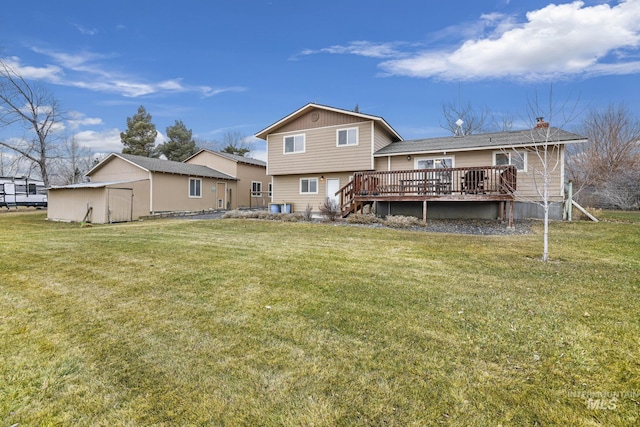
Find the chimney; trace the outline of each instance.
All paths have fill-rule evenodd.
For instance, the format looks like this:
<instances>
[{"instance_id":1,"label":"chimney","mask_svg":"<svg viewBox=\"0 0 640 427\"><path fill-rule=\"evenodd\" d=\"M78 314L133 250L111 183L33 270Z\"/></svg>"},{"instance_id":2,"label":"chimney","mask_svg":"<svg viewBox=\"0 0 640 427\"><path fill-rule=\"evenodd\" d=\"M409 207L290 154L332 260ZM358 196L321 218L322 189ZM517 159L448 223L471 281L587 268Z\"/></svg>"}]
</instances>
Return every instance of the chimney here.
<instances>
[{"instance_id":1,"label":"chimney","mask_svg":"<svg viewBox=\"0 0 640 427\"><path fill-rule=\"evenodd\" d=\"M538 117L536 118L537 122L535 128L548 128L550 124L544 121L544 117Z\"/></svg>"}]
</instances>

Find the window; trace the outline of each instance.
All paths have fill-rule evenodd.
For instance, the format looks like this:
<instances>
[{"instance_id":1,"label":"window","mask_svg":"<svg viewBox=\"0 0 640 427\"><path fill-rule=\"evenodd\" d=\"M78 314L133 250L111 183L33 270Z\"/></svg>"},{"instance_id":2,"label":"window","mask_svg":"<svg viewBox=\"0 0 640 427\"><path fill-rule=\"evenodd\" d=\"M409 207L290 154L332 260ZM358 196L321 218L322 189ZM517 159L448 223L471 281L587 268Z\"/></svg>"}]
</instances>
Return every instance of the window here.
<instances>
[{"instance_id":1,"label":"window","mask_svg":"<svg viewBox=\"0 0 640 427\"><path fill-rule=\"evenodd\" d=\"M305 151L305 135L304 134L300 135L289 136L284 138L284 154L291 153L301 153Z\"/></svg>"},{"instance_id":2,"label":"window","mask_svg":"<svg viewBox=\"0 0 640 427\"><path fill-rule=\"evenodd\" d=\"M317 194L318 192L318 179L316 178L302 178L300 181L300 193L303 194Z\"/></svg>"},{"instance_id":3,"label":"window","mask_svg":"<svg viewBox=\"0 0 640 427\"><path fill-rule=\"evenodd\" d=\"M36 185L35 183L30 183L28 186L28 194L31 195L35 195L37 194L37 190Z\"/></svg>"},{"instance_id":4,"label":"window","mask_svg":"<svg viewBox=\"0 0 640 427\"><path fill-rule=\"evenodd\" d=\"M522 151L508 151L506 152L494 152L494 164L497 166L507 165L511 165L516 166L518 171L526 171L526 152Z\"/></svg>"},{"instance_id":5,"label":"window","mask_svg":"<svg viewBox=\"0 0 640 427\"><path fill-rule=\"evenodd\" d=\"M195 178L189 178L189 197L192 198L200 198L202 197L201 192L201 179Z\"/></svg>"},{"instance_id":6,"label":"window","mask_svg":"<svg viewBox=\"0 0 640 427\"><path fill-rule=\"evenodd\" d=\"M437 169L454 168L454 161L453 157L439 157L437 158L420 158L416 159L415 165L417 169ZM441 171L439 172L428 172L424 178L435 181L441 184L446 183L451 183L452 175L451 171Z\"/></svg>"},{"instance_id":7,"label":"window","mask_svg":"<svg viewBox=\"0 0 640 427\"><path fill-rule=\"evenodd\" d=\"M358 145L358 128L351 128L349 129L341 129L337 131L337 146Z\"/></svg>"},{"instance_id":8,"label":"window","mask_svg":"<svg viewBox=\"0 0 640 427\"><path fill-rule=\"evenodd\" d=\"M261 197L262 195L262 182L254 181L252 181L252 185L251 194L252 197Z\"/></svg>"},{"instance_id":9,"label":"window","mask_svg":"<svg viewBox=\"0 0 640 427\"><path fill-rule=\"evenodd\" d=\"M432 169L449 168L453 167L453 157L444 157L440 158L416 159L416 169Z\"/></svg>"},{"instance_id":10,"label":"window","mask_svg":"<svg viewBox=\"0 0 640 427\"><path fill-rule=\"evenodd\" d=\"M273 185L270 181L270 183L268 183L268 197L271 198L272 198L273 189Z\"/></svg>"}]
</instances>

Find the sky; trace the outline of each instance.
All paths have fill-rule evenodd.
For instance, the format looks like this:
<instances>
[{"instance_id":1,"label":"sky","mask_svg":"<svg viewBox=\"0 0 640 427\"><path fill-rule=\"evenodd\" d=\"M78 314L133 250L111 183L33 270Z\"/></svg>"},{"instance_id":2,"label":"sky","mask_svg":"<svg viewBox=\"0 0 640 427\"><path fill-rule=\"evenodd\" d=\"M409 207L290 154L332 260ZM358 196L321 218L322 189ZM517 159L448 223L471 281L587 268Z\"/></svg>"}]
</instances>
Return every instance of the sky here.
<instances>
[{"instance_id":1,"label":"sky","mask_svg":"<svg viewBox=\"0 0 640 427\"><path fill-rule=\"evenodd\" d=\"M243 135L253 148L250 156L266 160L265 143L252 135L311 102L382 117L406 140L449 135L444 126L443 105L471 105L514 120L514 128L529 127L533 113L551 116L551 123L569 130L578 129L580 118L586 111L624 103L635 114L640 116L640 0L613 1L457 0L438 2L419 0L321 0L235 0L129 1L4 0L0 13L0 58L30 82L41 84L55 96L68 118L60 127L66 138L74 137L79 144L97 154L122 151L120 135L141 104L151 115L162 143L167 127L181 120L201 146L212 147L227 134ZM0 137L8 138L8 129L0 129Z\"/></svg>"}]
</instances>

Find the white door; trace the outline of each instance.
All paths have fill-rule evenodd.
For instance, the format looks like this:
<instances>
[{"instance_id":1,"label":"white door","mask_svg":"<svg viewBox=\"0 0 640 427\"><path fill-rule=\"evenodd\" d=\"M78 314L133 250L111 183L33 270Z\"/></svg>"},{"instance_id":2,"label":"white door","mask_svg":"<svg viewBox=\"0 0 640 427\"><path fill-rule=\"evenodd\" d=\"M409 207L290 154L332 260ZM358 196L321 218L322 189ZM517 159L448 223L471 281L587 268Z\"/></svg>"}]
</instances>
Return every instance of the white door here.
<instances>
[{"instance_id":1,"label":"white door","mask_svg":"<svg viewBox=\"0 0 640 427\"><path fill-rule=\"evenodd\" d=\"M339 191L340 187L340 180L337 178L328 178L326 181L326 197L330 200L334 201L339 204L340 200L339 195L334 194Z\"/></svg>"}]
</instances>

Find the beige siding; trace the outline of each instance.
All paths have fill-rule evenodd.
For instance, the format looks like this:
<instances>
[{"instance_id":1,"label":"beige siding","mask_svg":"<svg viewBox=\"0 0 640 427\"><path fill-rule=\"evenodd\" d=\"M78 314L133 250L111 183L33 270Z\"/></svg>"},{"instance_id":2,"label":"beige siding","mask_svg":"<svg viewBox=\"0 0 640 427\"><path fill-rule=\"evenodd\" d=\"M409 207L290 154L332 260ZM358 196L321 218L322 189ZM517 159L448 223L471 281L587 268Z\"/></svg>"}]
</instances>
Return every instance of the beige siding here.
<instances>
[{"instance_id":1,"label":"beige siding","mask_svg":"<svg viewBox=\"0 0 640 427\"><path fill-rule=\"evenodd\" d=\"M391 135L383 129L381 125L375 122L375 129L374 146L373 151L375 152L381 149L390 144L393 140Z\"/></svg>"},{"instance_id":2,"label":"beige siding","mask_svg":"<svg viewBox=\"0 0 640 427\"><path fill-rule=\"evenodd\" d=\"M334 126L297 132L273 134L269 136L267 147L268 151L268 174L273 175L312 173L337 172L352 170L371 170L372 142L371 127L370 122L363 122L346 126ZM305 134L305 152L284 154L284 136ZM337 130L358 127L358 144L350 146L337 146Z\"/></svg>"},{"instance_id":3,"label":"beige siding","mask_svg":"<svg viewBox=\"0 0 640 427\"><path fill-rule=\"evenodd\" d=\"M112 159L97 170L90 176L91 182L104 182L127 181L132 181L136 180L149 179L149 172L123 159L114 156Z\"/></svg>"},{"instance_id":4,"label":"beige siding","mask_svg":"<svg viewBox=\"0 0 640 427\"><path fill-rule=\"evenodd\" d=\"M265 207L269 202L269 198L267 193L268 189L268 184L272 179L266 175L266 168L242 163L237 163L239 180L237 184L237 189L238 195L236 207ZM251 197L252 181L261 182L262 184L262 195L259 197Z\"/></svg>"},{"instance_id":5,"label":"beige siding","mask_svg":"<svg viewBox=\"0 0 640 427\"><path fill-rule=\"evenodd\" d=\"M238 162L210 152L204 151L190 159L187 163L203 165L231 176L238 178L238 183L233 185L231 193L231 201L230 206L232 209L250 207L265 207L269 202L267 195L267 185L271 178L266 176L266 167ZM252 181L262 182L263 196L259 197L251 197Z\"/></svg>"},{"instance_id":6,"label":"beige siding","mask_svg":"<svg viewBox=\"0 0 640 427\"><path fill-rule=\"evenodd\" d=\"M495 150L479 150L475 151L429 154L411 154L411 160L407 160L407 154L392 156L390 169L389 165L389 157L380 157L375 159L375 170L382 171L395 171L411 169L415 169L417 160L423 158L454 157L454 167L461 168L493 166ZM541 173L542 169L542 163L535 151L531 150L527 154L527 171L518 171L516 196L525 201L536 201L541 199L539 195L542 191ZM564 188L563 183L562 164L558 165L551 173L551 201L562 201ZM559 151L555 150L550 153L550 164L554 165ZM561 158L565 151L561 150L560 154Z\"/></svg>"},{"instance_id":7,"label":"beige siding","mask_svg":"<svg viewBox=\"0 0 640 427\"><path fill-rule=\"evenodd\" d=\"M189 211L213 209L217 207L217 191L212 191L218 181L227 183L227 188L231 190L233 199L236 189L235 181L230 181L207 178L193 177L169 174L155 173L152 180L152 212L175 211L182 210ZM189 197L189 178L201 179L201 197L197 198ZM234 200L230 202L233 204Z\"/></svg>"},{"instance_id":8,"label":"beige siding","mask_svg":"<svg viewBox=\"0 0 640 427\"><path fill-rule=\"evenodd\" d=\"M92 211L88 221L95 223L107 223L109 219L109 209L115 210L119 207L108 205L110 191L122 188L132 189L133 193L132 204L132 219L136 220L141 217L149 214L149 179L131 183L115 184L108 187L96 188L62 188L49 190L47 216L49 220L79 222L83 221L87 213L88 208L92 207ZM130 205L126 205L128 210Z\"/></svg>"},{"instance_id":9,"label":"beige siding","mask_svg":"<svg viewBox=\"0 0 640 427\"><path fill-rule=\"evenodd\" d=\"M189 159L190 160L185 163L203 165L223 173L234 177L238 177L238 164L236 161L222 157L207 151L202 151L195 156Z\"/></svg>"},{"instance_id":10,"label":"beige siding","mask_svg":"<svg viewBox=\"0 0 640 427\"><path fill-rule=\"evenodd\" d=\"M274 189L272 203L292 203L293 212L305 212L307 205L311 206L312 211L317 213L321 204L323 204L327 196L327 189L326 185L327 179L338 178L340 181L340 188L347 184L354 171L349 172L320 174L308 174L284 176L277 176L273 178L274 182ZM318 194L300 194L300 178L318 178ZM325 180L321 180L324 175Z\"/></svg>"},{"instance_id":11,"label":"beige siding","mask_svg":"<svg viewBox=\"0 0 640 427\"><path fill-rule=\"evenodd\" d=\"M338 112L314 108L291 122L278 129L278 133L296 132L302 130L321 128L336 125L347 125L357 123L362 121L362 118L345 114Z\"/></svg>"}]
</instances>

